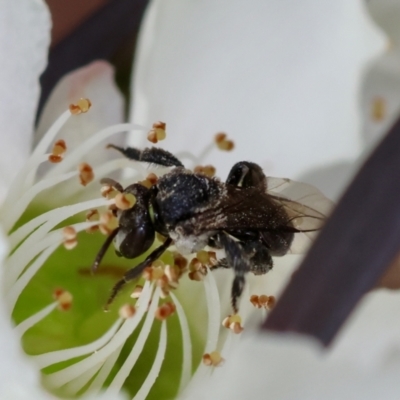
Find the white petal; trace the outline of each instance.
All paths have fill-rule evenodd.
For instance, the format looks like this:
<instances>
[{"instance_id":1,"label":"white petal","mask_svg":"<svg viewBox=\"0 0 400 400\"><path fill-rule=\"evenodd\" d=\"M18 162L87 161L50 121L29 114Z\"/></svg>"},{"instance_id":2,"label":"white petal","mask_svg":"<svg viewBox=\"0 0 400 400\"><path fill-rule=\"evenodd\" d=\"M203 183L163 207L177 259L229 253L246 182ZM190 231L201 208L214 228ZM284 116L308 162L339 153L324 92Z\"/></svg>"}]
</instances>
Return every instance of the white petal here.
<instances>
[{"instance_id":1,"label":"white petal","mask_svg":"<svg viewBox=\"0 0 400 400\"><path fill-rule=\"evenodd\" d=\"M367 296L345 327L338 339L326 350L322 350L318 344L311 339L292 334L267 334L249 335L239 342L236 352L230 355L221 354L227 358L226 363L222 368L215 371L212 380L188 395L191 400L211 398L215 399L230 398L234 399L251 398L255 400L269 398L278 400L303 399L311 400L360 398L365 399L399 399L400 389L398 385L398 376L400 372L400 325L397 316L400 305L400 294L392 292L376 291Z\"/></svg>"},{"instance_id":2,"label":"white petal","mask_svg":"<svg viewBox=\"0 0 400 400\"><path fill-rule=\"evenodd\" d=\"M0 201L4 196L5 192L13 180L15 174L25 161L29 155L32 138L34 120L39 93L39 76L46 64L47 52L50 39L50 17L47 8L42 0L22 0L20 1L0 1L0 10L0 114L1 143L0 164Z\"/></svg>"},{"instance_id":3,"label":"white petal","mask_svg":"<svg viewBox=\"0 0 400 400\"><path fill-rule=\"evenodd\" d=\"M44 108L35 137L36 144L56 119L67 109L71 103L75 103L81 98L88 98L93 104L88 113L72 116L57 135L56 139L65 139L67 144L68 152L76 148L86 139L104 127L123 122L124 102L121 94L114 81L114 71L112 66L104 61L96 61L72 72L63 77L52 92ZM106 152L102 143L92 150L84 161L95 164L99 164L105 161L107 155L113 155L110 151ZM113 143L121 141L121 136L113 138Z\"/></svg>"},{"instance_id":4,"label":"white petal","mask_svg":"<svg viewBox=\"0 0 400 400\"><path fill-rule=\"evenodd\" d=\"M0 305L0 352L2 359L0 366L0 398L3 399L27 400L34 399L53 399L55 398L40 388L40 374L36 367L28 361L28 358L24 356L21 349L18 335L12 329L10 317L7 312L3 298ZM0 230L0 263L2 264L7 252L7 246L6 239ZM1 292L4 293L3 268L3 264L0 273L0 278Z\"/></svg>"},{"instance_id":5,"label":"white petal","mask_svg":"<svg viewBox=\"0 0 400 400\"><path fill-rule=\"evenodd\" d=\"M389 37L386 40L386 49L378 60L371 65L366 76L362 96L362 108L364 120L364 137L367 147L370 148L386 133L399 114L400 108L400 72L399 68L400 58L400 26L398 22L400 17L400 2L387 0L379 1L374 0L367 3L371 15Z\"/></svg>"},{"instance_id":6,"label":"white petal","mask_svg":"<svg viewBox=\"0 0 400 400\"><path fill-rule=\"evenodd\" d=\"M209 0L198 2L179 0L165 2L157 0L152 3L145 20L140 40L133 87L134 95L132 115L135 122L147 125L159 119L167 122L168 136L164 146L172 151L189 150L195 153L205 145L217 131L226 131L235 140L237 147L233 153L214 153L207 161L217 166L219 175L225 177L231 164L242 159L249 159L259 163L269 175L295 177L312 168L319 168L343 159L353 159L360 151L357 89L362 67L381 45L381 40L367 17L360 0L321 1L309 0L300 2L278 1L254 1L249 4L242 1ZM130 139L132 144L140 146L146 144L136 136Z\"/></svg>"}]
</instances>

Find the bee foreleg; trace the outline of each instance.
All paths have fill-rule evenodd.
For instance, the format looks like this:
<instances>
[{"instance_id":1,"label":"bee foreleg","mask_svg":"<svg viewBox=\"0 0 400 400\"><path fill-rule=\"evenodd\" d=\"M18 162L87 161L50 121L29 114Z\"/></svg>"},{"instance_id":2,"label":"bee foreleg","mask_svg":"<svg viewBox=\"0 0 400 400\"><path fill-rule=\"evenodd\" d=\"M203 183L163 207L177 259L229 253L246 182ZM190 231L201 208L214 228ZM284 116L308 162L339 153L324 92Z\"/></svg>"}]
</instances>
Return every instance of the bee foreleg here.
<instances>
[{"instance_id":1,"label":"bee foreleg","mask_svg":"<svg viewBox=\"0 0 400 400\"><path fill-rule=\"evenodd\" d=\"M145 268L149 266L160 257L171 244L173 239L167 238L165 242L151 253L143 262L133 268L128 270L124 275L122 279L117 282L112 289L111 294L105 306L105 310L107 310L109 306L113 301L117 295L125 285L127 283L137 278L141 275Z\"/></svg>"}]
</instances>

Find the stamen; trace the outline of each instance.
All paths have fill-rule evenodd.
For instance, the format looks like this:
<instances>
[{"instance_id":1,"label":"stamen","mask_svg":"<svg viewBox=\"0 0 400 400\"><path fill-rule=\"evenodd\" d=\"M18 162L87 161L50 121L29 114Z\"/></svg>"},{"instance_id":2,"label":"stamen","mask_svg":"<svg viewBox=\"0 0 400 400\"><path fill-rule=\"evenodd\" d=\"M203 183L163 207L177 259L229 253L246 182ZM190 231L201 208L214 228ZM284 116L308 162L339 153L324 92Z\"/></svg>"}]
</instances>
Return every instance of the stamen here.
<instances>
[{"instance_id":1,"label":"stamen","mask_svg":"<svg viewBox=\"0 0 400 400\"><path fill-rule=\"evenodd\" d=\"M92 168L89 164L85 163L81 163L78 168L79 169L79 173L80 183L84 186L88 185L89 183L93 181L94 177L93 169Z\"/></svg>"},{"instance_id":2,"label":"stamen","mask_svg":"<svg viewBox=\"0 0 400 400\"><path fill-rule=\"evenodd\" d=\"M129 374L143 350L146 341L149 335L152 326L154 321L154 316L157 305L159 300L160 290L161 289L157 288L154 293L152 301L149 310L142 328L136 341L128 357L114 378L106 392L104 393L110 397L117 395Z\"/></svg>"},{"instance_id":3,"label":"stamen","mask_svg":"<svg viewBox=\"0 0 400 400\"><path fill-rule=\"evenodd\" d=\"M122 319L126 319L130 318L134 316L136 312L136 308L133 306L129 304L126 304L119 308L119 315Z\"/></svg>"},{"instance_id":4,"label":"stamen","mask_svg":"<svg viewBox=\"0 0 400 400\"><path fill-rule=\"evenodd\" d=\"M159 307L157 309L155 312L155 318L161 321L163 321L173 314L175 312L176 308L174 304L170 302L166 303L165 303Z\"/></svg>"},{"instance_id":5,"label":"stamen","mask_svg":"<svg viewBox=\"0 0 400 400\"><path fill-rule=\"evenodd\" d=\"M223 320L222 323L223 326L233 331L233 333L237 334L241 333L244 329L242 325L241 326L242 321L241 317L237 314L233 315L230 315Z\"/></svg>"},{"instance_id":6,"label":"stamen","mask_svg":"<svg viewBox=\"0 0 400 400\"><path fill-rule=\"evenodd\" d=\"M53 302L53 303L47 306L43 309L30 317L26 319L14 328L14 329L20 337L22 337L26 331L35 325L40 321L46 317L56 308L58 304L57 302Z\"/></svg>"},{"instance_id":7,"label":"stamen","mask_svg":"<svg viewBox=\"0 0 400 400\"><path fill-rule=\"evenodd\" d=\"M118 226L118 220L112 212L106 212L101 214L99 227L100 231L105 235L110 235Z\"/></svg>"},{"instance_id":8,"label":"stamen","mask_svg":"<svg viewBox=\"0 0 400 400\"><path fill-rule=\"evenodd\" d=\"M132 293L130 297L136 299L138 299L140 296L143 290L143 286L139 285L137 285Z\"/></svg>"},{"instance_id":9,"label":"stamen","mask_svg":"<svg viewBox=\"0 0 400 400\"><path fill-rule=\"evenodd\" d=\"M270 310L275 306L276 302L276 298L273 296L262 295L258 296L253 294L250 298L250 302L257 308L265 308L266 310Z\"/></svg>"},{"instance_id":10,"label":"stamen","mask_svg":"<svg viewBox=\"0 0 400 400\"><path fill-rule=\"evenodd\" d=\"M72 305L72 303L73 297L71 293L62 289L57 289L53 294L53 296L56 300L58 304L58 309L61 311L66 311L70 309Z\"/></svg>"},{"instance_id":11,"label":"stamen","mask_svg":"<svg viewBox=\"0 0 400 400\"><path fill-rule=\"evenodd\" d=\"M81 346L68 349L61 350L55 351L33 356L31 358L37 366L41 369L45 368L53 364L59 363L67 360L76 358L80 356L92 353L106 345L114 336L120 327L123 321L122 319L118 319L105 334L95 341L86 345ZM54 303L54 307L56 307L57 303Z\"/></svg>"},{"instance_id":12,"label":"stamen","mask_svg":"<svg viewBox=\"0 0 400 400\"><path fill-rule=\"evenodd\" d=\"M155 144L159 141L164 140L166 137L166 124L163 122L157 122L153 124L153 128L148 134L147 139L151 142Z\"/></svg>"},{"instance_id":13,"label":"stamen","mask_svg":"<svg viewBox=\"0 0 400 400\"><path fill-rule=\"evenodd\" d=\"M91 104L90 100L85 98L81 98L77 103L78 104L70 104L69 109L72 115L77 115L79 114L88 112L91 106Z\"/></svg>"},{"instance_id":14,"label":"stamen","mask_svg":"<svg viewBox=\"0 0 400 400\"><path fill-rule=\"evenodd\" d=\"M215 135L215 142L220 150L229 151L233 150L234 146L234 142L230 140L227 139L227 135L224 133L220 132Z\"/></svg>"},{"instance_id":15,"label":"stamen","mask_svg":"<svg viewBox=\"0 0 400 400\"><path fill-rule=\"evenodd\" d=\"M134 399L137 400L145 400L147 396L155 382L159 374L165 355L167 340L167 336L166 323L165 320L162 324L161 329L160 339L156 356L151 369L143 384L141 388L136 395Z\"/></svg>"},{"instance_id":16,"label":"stamen","mask_svg":"<svg viewBox=\"0 0 400 400\"><path fill-rule=\"evenodd\" d=\"M133 194L129 193L117 193L115 197L115 204L118 209L123 210L127 210L132 208L136 203L136 198Z\"/></svg>"},{"instance_id":17,"label":"stamen","mask_svg":"<svg viewBox=\"0 0 400 400\"><path fill-rule=\"evenodd\" d=\"M146 282L139 306L135 315L124 322L118 331L106 345L96 352L83 360L61 370L46 376L45 379L46 383L51 387L55 388L60 387L86 371L105 359L124 343L136 328L144 315L151 295L151 291L150 284ZM53 361L52 364L56 362Z\"/></svg>"},{"instance_id":18,"label":"stamen","mask_svg":"<svg viewBox=\"0 0 400 400\"><path fill-rule=\"evenodd\" d=\"M63 159L64 153L66 152L67 148L65 141L61 139L61 140L56 141L54 145L51 153L48 158L50 162L55 163L61 162Z\"/></svg>"},{"instance_id":19,"label":"stamen","mask_svg":"<svg viewBox=\"0 0 400 400\"><path fill-rule=\"evenodd\" d=\"M184 311L176 296L172 293L169 293L175 305L178 317L181 327L183 352L182 371L181 379L178 393L180 393L186 386L190 380L192 368L192 346L190 334L189 327Z\"/></svg>"},{"instance_id":20,"label":"stamen","mask_svg":"<svg viewBox=\"0 0 400 400\"><path fill-rule=\"evenodd\" d=\"M65 248L68 250L75 248L78 242L77 241L77 233L73 226L69 226L64 228L63 228L62 232L64 239L63 243Z\"/></svg>"},{"instance_id":21,"label":"stamen","mask_svg":"<svg viewBox=\"0 0 400 400\"><path fill-rule=\"evenodd\" d=\"M212 351L214 352L204 354L202 360L203 360L203 364L207 366L212 366L214 367L222 365L222 364L224 360L218 351Z\"/></svg>"},{"instance_id":22,"label":"stamen","mask_svg":"<svg viewBox=\"0 0 400 400\"><path fill-rule=\"evenodd\" d=\"M24 166L17 174L8 192L2 207L2 210L7 210L6 215L13 206L17 199L21 197L21 192L27 190L32 184L37 168L40 164L48 159L44 154L51 142L71 116L70 111L65 111L53 124L47 132L46 134L37 145L28 161ZM4 211L1 215L4 216Z\"/></svg>"}]
</instances>

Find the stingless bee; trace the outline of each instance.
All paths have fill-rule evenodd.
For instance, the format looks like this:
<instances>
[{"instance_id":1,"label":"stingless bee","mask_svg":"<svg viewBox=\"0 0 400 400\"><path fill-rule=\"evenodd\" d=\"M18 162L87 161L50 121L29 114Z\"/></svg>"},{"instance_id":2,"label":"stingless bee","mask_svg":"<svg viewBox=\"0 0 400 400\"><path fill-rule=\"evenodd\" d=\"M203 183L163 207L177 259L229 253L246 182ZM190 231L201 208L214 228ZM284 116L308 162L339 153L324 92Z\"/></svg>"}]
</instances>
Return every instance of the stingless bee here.
<instances>
[{"instance_id":1,"label":"stingless bee","mask_svg":"<svg viewBox=\"0 0 400 400\"><path fill-rule=\"evenodd\" d=\"M136 196L136 204L130 209L116 212L119 225L109 236L100 250L92 267L93 271L97 269L108 247L113 241L118 254L128 259L137 257L147 251L154 242L156 232L166 237L166 241L157 248L142 262L126 272L122 279L114 285L107 306L112 302L117 294L126 283L135 279L167 250L173 244L181 254L189 254L203 249L207 246L225 251L226 256L218 261L214 268L232 268L235 275L231 291L231 300L234 313L238 313L238 302L244 287L246 273L251 272L258 275L267 273L273 266L272 256L282 256L290 252L297 252L297 248L323 225L332 203L316 189L311 186L286 179L266 177L259 165L245 161L236 163L232 168L225 183L200 173L191 172L171 153L156 147L141 150L108 145L130 159L166 167L174 167L170 172L159 178L157 183L148 188L138 183L123 188L119 183L107 178L102 182L111 183L118 191Z\"/></svg>"}]
</instances>

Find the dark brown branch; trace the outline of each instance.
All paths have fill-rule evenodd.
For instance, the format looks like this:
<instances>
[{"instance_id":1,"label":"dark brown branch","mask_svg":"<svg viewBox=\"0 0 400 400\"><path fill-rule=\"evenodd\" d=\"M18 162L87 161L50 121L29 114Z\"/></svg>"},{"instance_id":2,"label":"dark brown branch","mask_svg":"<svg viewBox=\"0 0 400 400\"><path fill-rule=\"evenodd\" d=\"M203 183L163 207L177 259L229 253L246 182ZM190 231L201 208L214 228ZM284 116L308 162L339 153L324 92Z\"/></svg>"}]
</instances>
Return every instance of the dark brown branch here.
<instances>
[{"instance_id":1,"label":"dark brown branch","mask_svg":"<svg viewBox=\"0 0 400 400\"><path fill-rule=\"evenodd\" d=\"M326 345L330 343L362 296L376 284L400 249L400 120L398 120L385 138L365 163L348 189L343 196L333 214L284 292L277 305L263 325L263 329L275 331L292 331L313 336Z\"/></svg>"}]
</instances>

